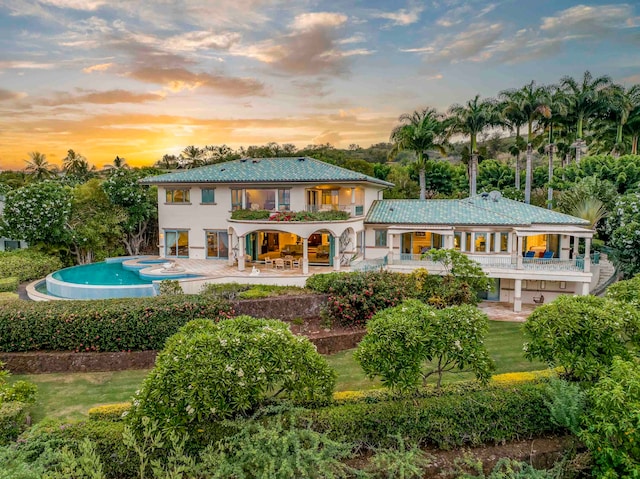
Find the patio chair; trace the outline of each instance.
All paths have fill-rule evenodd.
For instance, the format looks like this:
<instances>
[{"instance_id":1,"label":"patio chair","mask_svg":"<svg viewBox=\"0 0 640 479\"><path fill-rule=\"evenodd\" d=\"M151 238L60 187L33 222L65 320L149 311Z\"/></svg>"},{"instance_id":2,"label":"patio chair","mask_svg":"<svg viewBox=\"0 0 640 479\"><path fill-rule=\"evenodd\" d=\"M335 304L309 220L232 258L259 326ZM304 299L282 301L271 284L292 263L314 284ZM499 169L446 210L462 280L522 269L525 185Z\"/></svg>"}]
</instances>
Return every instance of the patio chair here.
<instances>
[{"instance_id":1,"label":"patio chair","mask_svg":"<svg viewBox=\"0 0 640 479\"><path fill-rule=\"evenodd\" d=\"M265 262L265 266L269 267L273 267L274 265L273 259L271 257L267 256L266 255L264 262Z\"/></svg>"},{"instance_id":2,"label":"patio chair","mask_svg":"<svg viewBox=\"0 0 640 479\"><path fill-rule=\"evenodd\" d=\"M527 258L534 258L536 253L535 251L527 251L524 257Z\"/></svg>"},{"instance_id":3,"label":"patio chair","mask_svg":"<svg viewBox=\"0 0 640 479\"><path fill-rule=\"evenodd\" d=\"M276 258L273 262L274 264L274 268L276 269L280 269L284 270L285 268L285 266L284 259L280 258Z\"/></svg>"},{"instance_id":4,"label":"patio chair","mask_svg":"<svg viewBox=\"0 0 640 479\"><path fill-rule=\"evenodd\" d=\"M552 259L554 256L554 252L552 251L545 251L543 255L543 259Z\"/></svg>"},{"instance_id":5,"label":"patio chair","mask_svg":"<svg viewBox=\"0 0 640 479\"><path fill-rule=\"evenodd\" d=\"M298 259L294 259L291 264L292 264L292 269L300 269L302 261L299 257Z\"/></svg>"},{"instance_id":6,"label":"patio chair","mask_svg":"<svg viewBox=\"0 0 640 479\"><path fill-rule=\"evenodd\" d=\"M545 299L543 295L542 294L538 297L533 297L533 299L534 303L539 304L543 304Z\"/></svg>"}]
</instances>

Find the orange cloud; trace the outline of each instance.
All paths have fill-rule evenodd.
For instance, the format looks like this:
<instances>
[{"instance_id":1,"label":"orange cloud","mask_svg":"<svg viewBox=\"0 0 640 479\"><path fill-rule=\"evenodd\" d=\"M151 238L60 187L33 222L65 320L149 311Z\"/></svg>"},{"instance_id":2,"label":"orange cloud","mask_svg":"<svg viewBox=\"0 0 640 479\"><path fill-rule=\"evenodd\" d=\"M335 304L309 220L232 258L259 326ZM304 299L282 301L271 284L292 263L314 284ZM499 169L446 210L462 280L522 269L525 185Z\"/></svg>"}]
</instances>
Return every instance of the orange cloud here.
<instances>
[{"instance_id":1,"label":"orange cloud","mask_svg":"<svg viewBox=\"0 0 640 479\"><path fill-rule=\"evenodd\" d=\"M101 72L107 70L112 67L115 63L101 63L103 64L98 64L87 67L83 69L83 72L87 73L91 73L97 71Z\"/></svg>"}]
</instances>

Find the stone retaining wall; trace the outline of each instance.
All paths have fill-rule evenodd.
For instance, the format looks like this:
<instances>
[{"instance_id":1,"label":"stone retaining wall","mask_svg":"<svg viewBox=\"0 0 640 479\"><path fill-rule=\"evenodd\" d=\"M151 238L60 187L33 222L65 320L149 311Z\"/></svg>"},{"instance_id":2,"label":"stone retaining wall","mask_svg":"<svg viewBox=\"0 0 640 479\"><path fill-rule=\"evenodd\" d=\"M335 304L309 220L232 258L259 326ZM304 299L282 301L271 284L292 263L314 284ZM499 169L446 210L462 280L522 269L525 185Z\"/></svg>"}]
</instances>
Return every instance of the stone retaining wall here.
<instances>
[{"instance_id":1,"label":"stone retaining wall","mask_svg":"<svg viewBox=\"0 0 640 479\"><path fill-rule=\"evenodd\" d=\"M307 295L303 295L281 296L261 299L249 300L241 300L231 301L236 315L247 315L259 318L271 318L288 321L298 318L313 318L318 317L327 300L327 296L319 294L311 294Z\"/></svg>"},{"instance_id":2,"label":"stone retaining wall","mask_svg":"<svg viewBox=\"0 0 640 479\"><path fill-rule=\"evenodd\" d=\"M13 374L66 373L77 372L115 371L139 369L149 369L153 367L157 351L142 351L140 352L36 352L14 353L0 353L0 360L6 364L6 368ZM348 349L354 348L363 337L365 331L357 331L343 334L314 338L309 338L317 347L320 354L331 354Z\"/></svg>"}]
</instances>

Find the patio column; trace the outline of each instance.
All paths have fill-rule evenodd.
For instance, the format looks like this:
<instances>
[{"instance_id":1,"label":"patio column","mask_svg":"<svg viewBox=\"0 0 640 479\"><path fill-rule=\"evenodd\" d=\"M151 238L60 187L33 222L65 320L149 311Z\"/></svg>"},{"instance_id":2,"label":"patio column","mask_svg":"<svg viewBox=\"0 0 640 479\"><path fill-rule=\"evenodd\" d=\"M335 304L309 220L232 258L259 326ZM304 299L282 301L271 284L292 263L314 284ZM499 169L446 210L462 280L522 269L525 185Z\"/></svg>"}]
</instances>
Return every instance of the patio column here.
<instances>
[{"instance_id":1,"label":"patio column","mask_svg":"<svg viewBox=\"0 0 640 479\"><path fill-rule=\"evenodd\" d=\"M466 252L466 238L467 232L463 231L461 232L460 247L460 252Z\"/></svg>"},{"instance_id":2,"label":"patio column","mask_svg":"<svg viewBox=\"0 0 640 479\"><path fill-rule=\"evenodd\" d=\"M454 249L455 245L454 236L453 234L449 235L445 235L444 238L444 245L445 249Z\"/></svg>"},{"instance_id":3,"label":"patio column","mask_svg":"<svg viewBox=\"0 0 640 479\"><path fill-rule=\"evenodd\" d=\"M590 272L590 268L591 264L590 256L591 238L586 237L588 238L585 238L585 247L584 268L584 272Z\"/></svg>"},{"instance_id":4,"label":"patio column","mask_svg":"<svg viewBox=\"0 0 640 479\"><path fill-rule=\"evenodd\" d=\"M571 241L571 237L567 235L561 235L560 238L560 256L559 254L560 259L565 260L566 260L570 259Z\"/></svg>"},{"instance_id":5,"label":"patio column","mask_svg":"<svg viewBox=\"0 0 640 479\"><path fill-rule=\"evenodd\" d=\"M393 264L393 251L394 235L390 233L387 233L388 257L387 255L388 263L389 264Z\"/></svg>"},{"instance_id":6,"label":"patio column","mask_svg":"<svg viewBox=\"0 0 640 479\"><path fill-rule=\"evenodd\" d=\"M244 271L245 269L245 236L239 236L238 239L239 239L238 258L238 271Z\"/></svg>"},{"instance_id":7,"label":"patio column","mask_svg":"<svg viewBox=\"0 0 640 479\"><path fill-rule=\"evenodd\" d=\"M514 291L514 307L513 311L516 312L521 312L522 308L522 281L521 279L517 279L515 280Z\"/></svg>"},{"instance_id":8,"label":"patio column","mask_svg":"<svg viewBox=\"0 0 640 479\"><path fill-rule=\"evenodd\" d=\"M333 259L333 263L334 271L339 271L340 269L340 262L339 249L340 245L339 241L339 237L334 235L333 237L334 245L334 251L335 255Z\"/></svg>"},{"instance_id":9,"label":"patio column","mask_svg":"<svg viewBox=\"0 0 640 479\"><path fill-rule=\"evenodd\" d=\"M475 253L475 232L470 232L472 233L468 233L471 235L470 248L470 253Z\"/></svg>"},{"instance_id":10,"label":"patio column","mask_svg":"<svg viewBox=\"0 0 640 479\"><path fill-rule=\"evenodd\" d=\"M517 243L516 260L517 269L523 269L523 258L522 254L523 246L523 237L518 235L517 239Z\"/></svg>"},{"instance_id":11,"label":"patio column","mask_svg":"<svg viewBox=\"0 0 640 479\"><path fill-rule=\"evenodd\" d=\"M351 203L350 207L351 215L354 216L356 215L355 207L356 199L356 188L354 187L355 188L351 188Z\"/></svg>"},{"instance_id":12,"label":"patio column","mask_svg":"<svg viewBox=\"0 0 640 479\"><path fill-rule=\"evenodd\" d=\"M308 238L303 238L303 251L302 266L302 270L303 274L308 274L309 270L308 251Z\"/></svg>"},{"instance_id":13,"label":"patio column","mask_svg":"<svg viewBox=\"0 0 640 479\"><path fill-rule=\"evenodd\" d=\"M498 232L494 233L494 248L493 248L495 253L500 253L501 249L501 239L502 233Z\"/></svg>"},{"instance_id":14,"label":"patio column","mask_svg":"<svg viewBox=\"0 0 640 479\"><path fill-rule=\"evenodd\" d=\"M590 282L582 282L579 287L581 296L585 296L589 295L590 286ZM586 268L586 264L585 262L585 266Z\"/></svg>"}]
</instances>

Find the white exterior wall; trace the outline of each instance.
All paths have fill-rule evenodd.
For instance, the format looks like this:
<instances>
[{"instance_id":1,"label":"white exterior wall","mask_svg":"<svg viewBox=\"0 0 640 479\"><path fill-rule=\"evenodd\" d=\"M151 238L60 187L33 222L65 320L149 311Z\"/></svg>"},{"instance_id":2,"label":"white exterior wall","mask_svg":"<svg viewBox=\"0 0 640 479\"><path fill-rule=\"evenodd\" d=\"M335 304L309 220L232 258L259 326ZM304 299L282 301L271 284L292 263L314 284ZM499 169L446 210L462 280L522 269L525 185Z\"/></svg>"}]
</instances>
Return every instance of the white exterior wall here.
<instances>
[{"instance_id":1,"label":"white exterior wall","mask_svg":"<svg viewBox=\"0 0 640 479\"><path fill-rule=\"evenodd\" d=\"M290 203L292 211L304 211L306 207L306 189L316 186L316 184L297 184L293 185L279 184L253 185L215 185L176 184L174 185L158 185L158 217L160 237L159 246L160 256L165 257L164 231L169 230L187 230L189 234L189 259L206 259L206 230L228 231L235 225L229 221L231 214L231 190L245 188L251 189L266 188L290 188ZM339 185L344 188L364 188L364 211L365 215L382 188L356 184ZM190 203L166 203L166 189L189 189L190 195ZM215 189L215 204L201 204L201 189ZM284 225L280 223L276 229L295 233L301 224L292 223ZM344 193L339 196L340 205L351 205L351 193ZM362 229L362 216L360 222L350 225L356 233ZM314 228L321 229L318 224ZM342 231L342 225L338 230Z\"/></svg>"}]
</instances>

